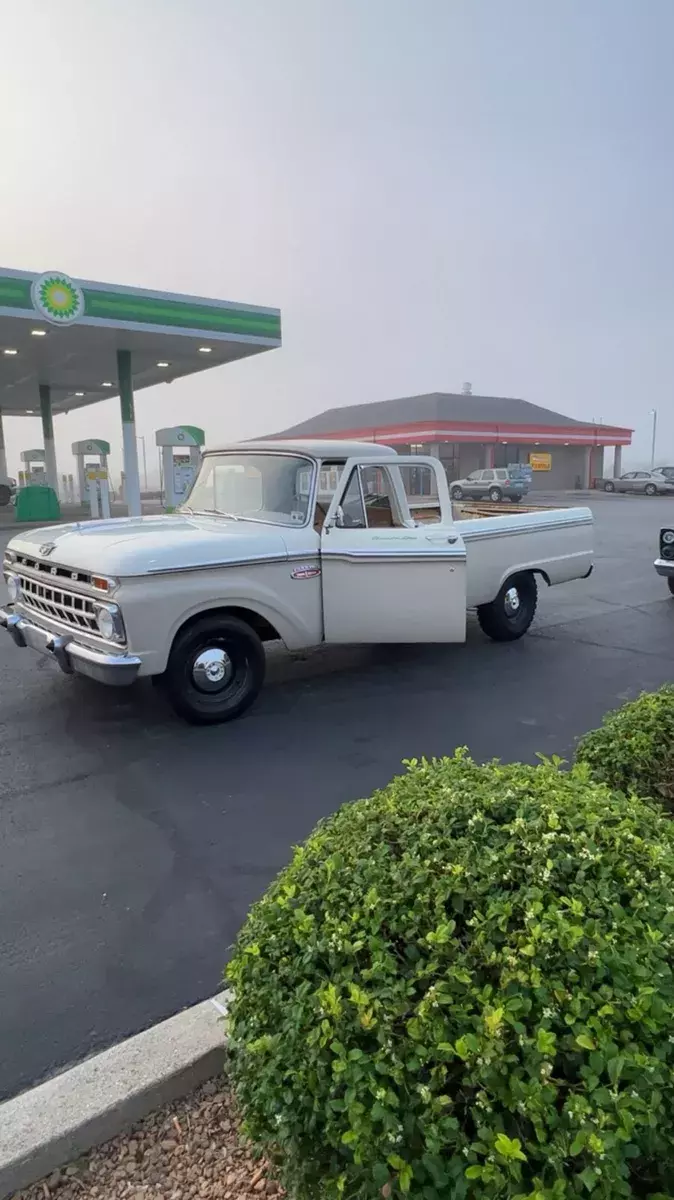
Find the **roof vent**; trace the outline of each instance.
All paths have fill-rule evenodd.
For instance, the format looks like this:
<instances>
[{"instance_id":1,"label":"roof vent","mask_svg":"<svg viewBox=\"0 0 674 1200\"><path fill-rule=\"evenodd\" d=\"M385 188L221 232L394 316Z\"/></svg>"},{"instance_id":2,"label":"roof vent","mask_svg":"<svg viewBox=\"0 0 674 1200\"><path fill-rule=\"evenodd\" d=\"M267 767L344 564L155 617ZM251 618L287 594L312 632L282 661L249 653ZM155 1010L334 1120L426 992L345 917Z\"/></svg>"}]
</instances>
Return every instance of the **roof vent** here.
<instances>
[{"instance_id":1,"label":"roof vent","mask_svg":"<svg viewBox=\"0 0 674 1200\"><path fill-rule=\"evenodd\" d=\"M462 385L462 395L472 395L472 382L464 382Z\"/></svg>"}]
</instances>

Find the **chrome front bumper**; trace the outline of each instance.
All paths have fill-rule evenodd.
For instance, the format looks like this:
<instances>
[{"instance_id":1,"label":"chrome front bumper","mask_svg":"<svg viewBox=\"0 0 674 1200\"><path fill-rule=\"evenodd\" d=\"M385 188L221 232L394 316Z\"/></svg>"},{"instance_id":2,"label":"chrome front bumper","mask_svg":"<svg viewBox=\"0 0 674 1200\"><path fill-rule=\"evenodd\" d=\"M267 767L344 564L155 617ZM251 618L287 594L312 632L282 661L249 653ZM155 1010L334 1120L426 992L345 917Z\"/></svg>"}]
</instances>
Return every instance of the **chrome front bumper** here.
<instances>
[{"instance_id":1,"label":"chrome front bumper","mask_svg":"<svg viewBox=\"0 0 674 1200\"><path fill-rule=\"evenodd\" d=\"M655 559L654 566L657 574L664 577L674 577L674 560L666 560L661 558Z\"/></svg>"},{"instance_id":2,"label":"chrome front bumper","mask_svg":"<svg viewBox=\"0 0 674 1200\"><path fill-rule=\"evenodd\" d=\"M109 654L76 642L72 634L56 635L13 612L12 606L0 607L0 626L6 629L18 647L28 647L40 653L52 656L64 673L84 675L101 683L114 686L127 686L135 681L142 662L138 657L127 654Z\"/></svg>"}]
</instances>

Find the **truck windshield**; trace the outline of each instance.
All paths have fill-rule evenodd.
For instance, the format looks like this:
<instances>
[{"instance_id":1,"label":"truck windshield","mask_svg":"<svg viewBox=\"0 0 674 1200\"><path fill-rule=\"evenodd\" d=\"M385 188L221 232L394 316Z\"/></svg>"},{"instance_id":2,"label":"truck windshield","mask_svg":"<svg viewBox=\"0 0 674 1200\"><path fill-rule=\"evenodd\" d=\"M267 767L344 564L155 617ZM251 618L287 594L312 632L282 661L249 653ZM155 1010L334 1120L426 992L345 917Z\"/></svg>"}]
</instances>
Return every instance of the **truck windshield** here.
<instances>
[{"instance_id":1,"label":"truck windshield","mask_svg":"<svg viewBox=\"0 0 674 1200\"><path fill-rule=\"evenodd\" d=\"M241 520L252 520L281 525L302 525L307 523L309 502L312 490L315 467L311 460L298 456L276 454L234 452L206 456L186 502L179 510L187 513L229 516Z\"/></svg>"}]
</instances>

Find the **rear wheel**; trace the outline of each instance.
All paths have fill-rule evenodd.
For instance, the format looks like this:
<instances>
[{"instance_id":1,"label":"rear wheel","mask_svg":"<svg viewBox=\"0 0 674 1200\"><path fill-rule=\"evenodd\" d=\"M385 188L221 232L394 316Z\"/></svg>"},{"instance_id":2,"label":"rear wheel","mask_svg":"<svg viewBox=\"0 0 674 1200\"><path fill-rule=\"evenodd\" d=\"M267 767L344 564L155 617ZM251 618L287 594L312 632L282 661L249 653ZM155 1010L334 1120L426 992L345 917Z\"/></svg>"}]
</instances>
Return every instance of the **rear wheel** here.
<instances>
[{"instance_id":1,"label":"rear wheel","mask_svg":"<svg viewBox=\"0 0 674 1200\"><path fill-rule=\"evenodd\" d=\"M462 488L458 486L454 486L451 490L451 499L458 501L462 500L464 495Z\"/></svg>"},{"instance_id":2,"label":"rear wheel","mask_svg":"<svg viewBox=\"0 0 674 1200\"><path fill-rule=\"evenodd\" d=\"M489 500L493 502L499 502L502 498L502 492L500 488L496 487L491 487L488 493Z\"/></svg>"},{"instance_id":3,"label":"rear wheel","mask_svg":"<svg viewBox=\"0 0 674 1200\"><path fill-rule=\"evenodd\" d=\"M235 617L213 615L201 618L177 635L161 683L175 712L190 723L203 725L227 722L241 715L254 702L263 684L266 664L264 648L256 632L245 622Z\"/></svg>"},{"instance_id":4,"label":"rear wheel","mask_svg":"<svg viewBox=\"0 0 674 1200\"><path fill-rule=\"evenodd\" d=\"M615 492L615 486L613 481L607 480L604 484L604 488L605 492Z\"/></svg>"},{"instance_id":5,"label":"rear wheel","mask_svg":"<svg viewBox=\"0 0 674 1200\"><path fill-rule=\"evenodd\" d=\"M496 641L506 641L517 640L527 632L535 616L537 605L537 584L534 575L529 572L514 576L505 582L494 601L478 607L477 614L480 627L487 636Z\"/></svg>"},{"instance_id":6,"label":"rear wheel","mask_svg":"<svg viewBox=\"0 0 674 1200\"><path fill-rule=\"evenodd\" d=\"M649 496L655 496L657 493L657 488L655 484L650 483L645 486L645 494Z\"/></svg>"}]
</instances>

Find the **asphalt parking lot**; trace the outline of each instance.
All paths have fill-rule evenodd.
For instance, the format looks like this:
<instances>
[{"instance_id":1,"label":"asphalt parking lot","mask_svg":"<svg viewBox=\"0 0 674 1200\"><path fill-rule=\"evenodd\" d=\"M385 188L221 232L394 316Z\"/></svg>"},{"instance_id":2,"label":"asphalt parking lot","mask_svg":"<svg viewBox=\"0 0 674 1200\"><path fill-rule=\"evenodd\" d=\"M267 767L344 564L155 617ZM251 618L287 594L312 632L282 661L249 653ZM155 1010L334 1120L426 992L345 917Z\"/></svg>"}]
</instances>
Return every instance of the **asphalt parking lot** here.
<instances>
[{"instance_id":1,"label":"asphalt parking lot","mask_svg":"<svg viewBox=\"0 0 674 1200\"><path fill-rule=\"evenodd\" d=\"M466 646L331 650L296 658L274 652L268 687L248 717L229 726L198 730L178 723L149 684L118 692L62 676L54 665L0 637L0 1097L7 1097L58 1069L217 991L228 950L248 908L321 816L385 783L405 757L448 753L465 743L478 758L534 759L536 752L571 754L575 738L621 700L673 678L674 601L652 567L660 524L674 523L674 500L599 496L591 501L596 517L596 568L591 579L542 593L535 630L518 644L494 645L472 624Z\"/></svg>"}]
</instances>

